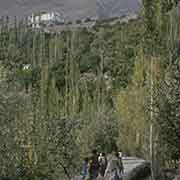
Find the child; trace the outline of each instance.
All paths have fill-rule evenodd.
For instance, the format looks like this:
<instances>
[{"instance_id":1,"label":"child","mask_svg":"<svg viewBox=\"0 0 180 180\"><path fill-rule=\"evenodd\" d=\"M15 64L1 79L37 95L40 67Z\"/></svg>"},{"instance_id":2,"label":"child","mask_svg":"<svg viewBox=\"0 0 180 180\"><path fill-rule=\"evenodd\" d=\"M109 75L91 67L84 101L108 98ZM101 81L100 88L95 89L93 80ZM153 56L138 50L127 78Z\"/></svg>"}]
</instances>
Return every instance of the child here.
<instances>
[{"instance_id":1,"label":"child","mask_svg":"<svg viewBox=\"0 0 180 180\"><path fill-rule=\"evenodd\" d=\"M89 159L90 158L86 157L84 159L82 171L82 180L85 180L88 174L88 165Z\"/></svg>"}]
</instances>

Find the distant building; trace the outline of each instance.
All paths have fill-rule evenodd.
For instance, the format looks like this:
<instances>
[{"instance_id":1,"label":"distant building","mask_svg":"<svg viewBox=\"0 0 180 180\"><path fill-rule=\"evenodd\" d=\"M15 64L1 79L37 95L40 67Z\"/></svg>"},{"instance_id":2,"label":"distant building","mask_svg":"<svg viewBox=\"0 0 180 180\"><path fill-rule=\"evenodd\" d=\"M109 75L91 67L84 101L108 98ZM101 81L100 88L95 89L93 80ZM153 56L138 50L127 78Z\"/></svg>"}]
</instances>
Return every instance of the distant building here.
<instances>
[{"instance_id":1,"label":"distant building","mask_svg":"<svg viewBox=\"0 0 180 180\"><path fill-rule=\"evenodd\" d=\"M55 12L41 12L39 13L34 13L30 16L28 18L28 23L31 27L35 28L39 28L43 26L47 26L56 25L63 24L65 23L65 19L63 15L61 13Z\"/></svg>"}]
</instances>

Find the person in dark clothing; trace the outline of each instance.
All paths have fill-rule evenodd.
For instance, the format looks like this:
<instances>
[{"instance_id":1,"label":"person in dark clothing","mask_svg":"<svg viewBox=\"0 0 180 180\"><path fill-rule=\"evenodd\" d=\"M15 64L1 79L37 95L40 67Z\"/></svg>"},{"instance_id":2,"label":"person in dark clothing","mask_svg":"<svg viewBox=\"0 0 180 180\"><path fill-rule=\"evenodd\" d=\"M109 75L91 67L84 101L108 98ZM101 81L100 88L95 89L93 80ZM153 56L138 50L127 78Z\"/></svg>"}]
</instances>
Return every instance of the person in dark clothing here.
<instances>
[{"instance_id":1,"label":"person in dark clothing","mask_svg":"<svg viewBox=\"0 0 180 180\"><path fill-rule=\"evenodd\" d=\"M116 154L116 158L117 157L119 161L120 167L119 171L121 175L124 173L124 168L122 160L122 153L121 155L118 151Z\"/></svg>"},{"instance_id":2,"label":"person in dark clothing","mask_svg":"<svg viewBox=\"0 0 180 180\"><path fill-rule=\"evenodd\" d=\"M118 152L118 155L122 169L121 171L122 175L124 172L123 159L123 154L121 150Z\"/></svg>"},{"instance_id":3,"label":"person in dark clothing","mask_svg":"<svg viewBox=\"0 0 180 180\"><path fill-rule=\"evenodd\" d=\"M97 150L93 150L92 153L91 157L90 157L88 169L89 176L90 178L88 179L92 180L96 180L98 176L99 172L99 166L100 168L98 160Z\"/></svg>"},{"instance_id":4,"label":"person in dark clothing","mask_svg":"<svg viewBox=\"0 0 180 180\"><path fill-rule=\"evenodd\" d=\"M100 167L99 168L99 174L102 176L100 177L104 177L105 172L107 165L107 159L105 153L101 153L98 159Z\"/></svg>"}]
</instances>

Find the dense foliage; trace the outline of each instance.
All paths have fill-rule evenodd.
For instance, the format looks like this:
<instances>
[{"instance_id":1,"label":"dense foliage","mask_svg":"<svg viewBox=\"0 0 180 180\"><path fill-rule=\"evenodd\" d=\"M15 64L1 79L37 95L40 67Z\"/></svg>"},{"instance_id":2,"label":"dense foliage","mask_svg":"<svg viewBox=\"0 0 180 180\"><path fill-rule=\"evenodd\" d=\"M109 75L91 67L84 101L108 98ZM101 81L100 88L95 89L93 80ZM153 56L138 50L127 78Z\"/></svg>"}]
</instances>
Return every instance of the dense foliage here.
<instances>
[{"instance_id":1,"label":"dense foliage","mask_svg":"<svg viewBox=\"0 0 180 180\"><path fill-rule=\"evenodd\" d=\"M176 1L165 1L157 0L152 1L143 0L141 14L138 20L132 20L127 23L119 23L112 25L106 23L102 25L98 24L92 28L81 28L65 30L59 33L47 33L42 30L31 29L23 22L18 23L14 19L14 25L10 25L8 18L3 18L0 27L0 135L1 142L0 149L1 162L0 167L0 175L4 177L28 177L32 179L44 178L53 179L69 179L80 171L82 158L88 154L94 147L101 151L110 152L113 143L117 143L124 152L130 155L139 156L152 160L152 165L158 170L157 166L164 165L171 160L178 160L180 151L179 142L179 60L179 24L179 10Z\"/></svg>"},{"instance_id":2,"label":"dense foliage","mask_svg":"<svg viewBox=\"0 0 180 180\"><path fill-rule=\"evenodd\" d=\"M3 20L1 25L0 42L1 81L1 85L5 88L1 90L2 98L2 111L1 122L3 125L1 137L5 142L1 144L4 152L2 157L7 163L3 163L1 173L4 176L18 176L17 171L26 176L46 176L52 179L59 177L70 179L76 172L80 166L81 158L95 147L100 151L110 152L111 144L116 142L119 136L119 119L114 109L114 94L117 89L126 87L131 80L135 59L136 52L134 48L140 39L140 27L137 21L131 24L119 25L112 27L96 27L92 29L81 28L74 31L66 31L56 34L46 33L40 30L35 31L27 26L25 22L17 24L15 20L14 26L9 26L8 18ZM135 28L135 33L131 31L131 27Z\"/></svg>"}]
</instances>

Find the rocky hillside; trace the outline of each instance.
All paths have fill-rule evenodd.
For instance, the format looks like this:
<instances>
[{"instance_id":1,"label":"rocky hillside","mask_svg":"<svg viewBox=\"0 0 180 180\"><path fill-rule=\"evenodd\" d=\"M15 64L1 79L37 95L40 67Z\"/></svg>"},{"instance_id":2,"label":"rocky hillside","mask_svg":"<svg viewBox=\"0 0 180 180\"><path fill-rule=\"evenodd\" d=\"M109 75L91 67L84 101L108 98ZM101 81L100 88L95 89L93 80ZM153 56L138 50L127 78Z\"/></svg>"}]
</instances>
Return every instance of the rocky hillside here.
<instances>
[{"instance_id":1,"label":"rocky hillside","mask_svg":"<svg viewBox=\"0 0 180 180\"><path fill-rule=\"evenodd\" d=\"M139 4L139 0L97 0L97 13L99 17L107 17L118 16L129 13L133 13L137 11L138 9Z\"/></svg>"},{"instance_id":2,"label":"rocky hillside","mask_svg":"<svg viewBox=\"0 0 180 180\"><path fill-rule=\"evenodd\" d=\"M120 15L124 13L137 11L138 7L138 1L140 0L50 0L52 1L46 0L0 0L0 16L16 16L21 18L32 13L34 11L44 10L53 11L60 11L64 13L67 19L74 19L88 17L97 17L95 16L103 17L116 16Z\"/></svg>"}]
</instances>

